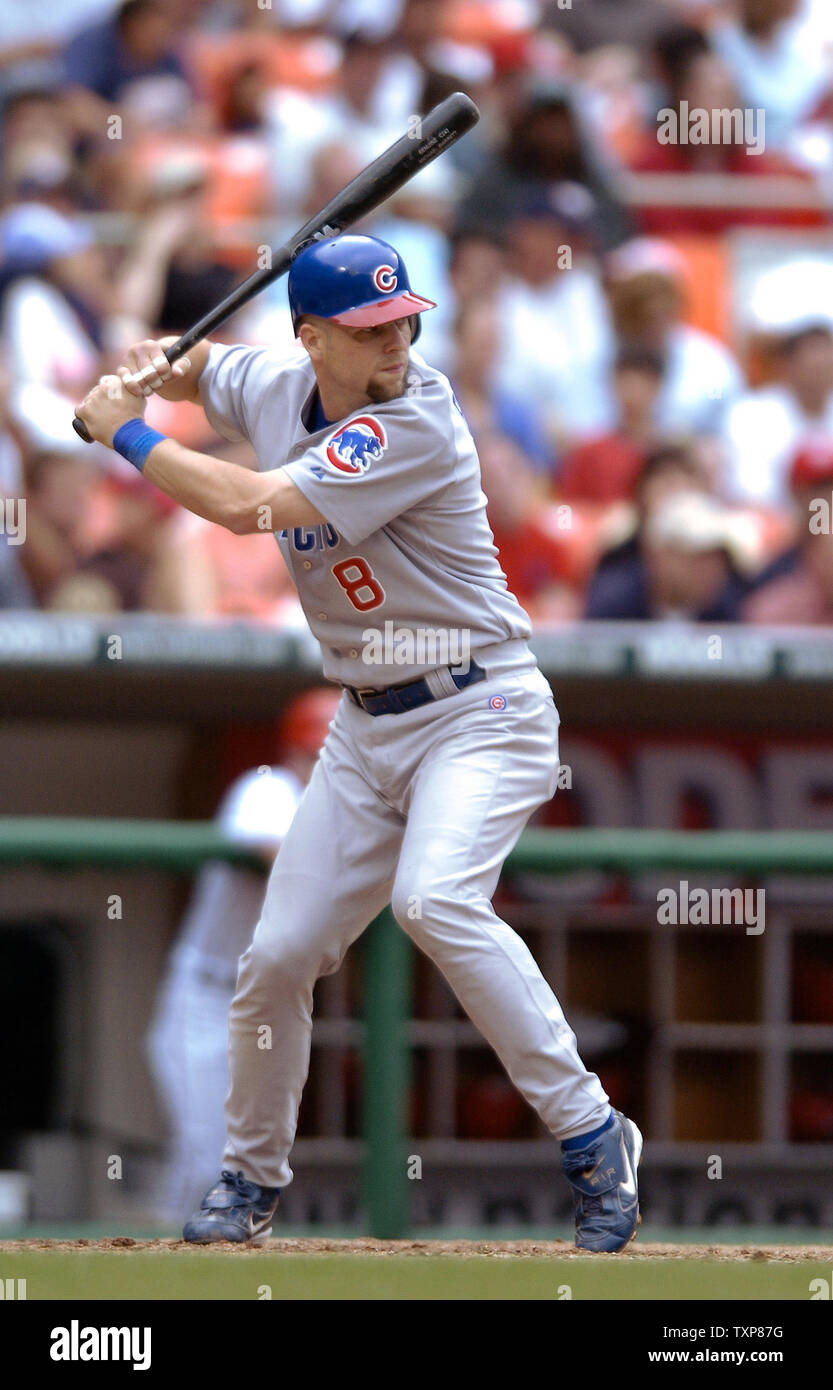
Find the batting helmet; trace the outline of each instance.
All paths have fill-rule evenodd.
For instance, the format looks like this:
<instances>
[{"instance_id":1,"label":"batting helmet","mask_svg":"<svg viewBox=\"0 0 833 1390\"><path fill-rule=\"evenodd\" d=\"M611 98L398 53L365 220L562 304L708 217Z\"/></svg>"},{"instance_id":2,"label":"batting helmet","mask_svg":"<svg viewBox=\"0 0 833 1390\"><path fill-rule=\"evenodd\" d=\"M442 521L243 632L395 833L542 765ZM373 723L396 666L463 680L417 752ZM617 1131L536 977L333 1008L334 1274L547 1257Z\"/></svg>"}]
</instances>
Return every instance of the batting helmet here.
<instances>
[{"instance_id":1,"label":"batting helmet","mask_svg":"<svg viewBox=\"0 0 833 1390\"><path fill-rule=\"evenodd\" d=\"M411 291L406 267L396 250L386 242L364 235L345 234L318 241L304 249L293 262L288 278L288 292L293 325L296 329L299 318L307 314L323 317L345 326L364 328L423 313L437 304ZM418 337L420 323L418 318L412 340Z\"/></svg>"},{"instance_id":2,"label":"batting helmet","mask_svg":"<svg viewBox=\"0 0 833 1390\"><path fill-rule=\"evenodd\" d=\"M341 692L331 688L323 687L310 690L292 700L281 716L276 729L276 741L280 756L294 749L314 756L318 752L325 739L329 725L334 716L340 700Z\"/></svg>"}]
</instances>

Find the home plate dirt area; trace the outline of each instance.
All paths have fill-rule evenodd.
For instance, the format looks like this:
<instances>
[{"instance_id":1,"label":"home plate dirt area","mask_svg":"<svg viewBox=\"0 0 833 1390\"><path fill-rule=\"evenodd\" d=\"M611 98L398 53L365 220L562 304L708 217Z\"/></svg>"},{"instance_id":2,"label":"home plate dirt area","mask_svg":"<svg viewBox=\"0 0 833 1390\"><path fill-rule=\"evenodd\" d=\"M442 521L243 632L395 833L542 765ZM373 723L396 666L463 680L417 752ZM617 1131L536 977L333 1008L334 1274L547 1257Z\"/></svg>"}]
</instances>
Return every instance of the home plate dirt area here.
<instances>
[{"instance_id":1,"label":"home plate dirt area","mask_svg":"<svg viewBox=\"0 0 833 1390\"><path fill-rule=\"evenodd\" d=\"M198 1247L175 1238L142 1239L119 1235L106 1238L8 1240L0 1243L0 1273L7 1287L25 1288L25 1299L85 1303L93 1301L239 1301L268 1299L282 1301L649 1301L659 1304L676 1301L801 1302L830 1297L833 1286L833 1244L707 1244L636 1241L620 1254L600 1255L578 1251L567 1240L419 1239L392 1240L313 1237L275 1237L259 1248L226 1243ZM765 1317L760 1311L755 1320L772 1323L777 1309Z\"/></svg>"},{"instance_id":2,"label":"home plate dirt area","mask_svg":"<svg viewBox=\"0 0 833 1390\"><path fill-rule=\"evenodd\" d=\"M203 1247L172 1238L142 1239L120 1236L109 1238L64 1240L36 1238L0 1241L0 1254L45 1252L58 1253L130 1252L169 1256L208 1256L220 1253L244 1258L313 1255L422 1257L484 1257L497 1260L530 1258L591 1261L708 1261L731 1262L769 1261L789 1263L819 1262L833 1264L833 1245L772 1245L682 1244L636 1241L618 1255L599 1255L577 1250L568 1241L522 1240L493 1241L473 1240L400 1240L313 1238L272 1238L262 1247L223 1242Z\"/></svg>"}]
</instances>

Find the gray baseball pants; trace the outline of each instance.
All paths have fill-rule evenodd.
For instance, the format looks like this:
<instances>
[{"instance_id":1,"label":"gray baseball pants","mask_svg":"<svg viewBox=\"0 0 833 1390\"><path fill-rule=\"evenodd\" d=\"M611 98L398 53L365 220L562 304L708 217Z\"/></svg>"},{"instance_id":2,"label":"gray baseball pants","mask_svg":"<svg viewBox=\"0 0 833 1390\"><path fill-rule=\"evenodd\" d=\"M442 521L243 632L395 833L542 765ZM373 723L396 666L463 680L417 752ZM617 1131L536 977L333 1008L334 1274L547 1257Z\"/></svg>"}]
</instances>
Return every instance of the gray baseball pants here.
<instances>
[{"instance_id":1,"label":"gray baseball pants","mask_svg":"<svg viewBox=\"0 0 833 1390\"><path fill-rule=\"evenodd\" d=\"M285 1188L292 1179L289 1157L310 1056L313 990L317 979L338 969L349 946L389 902L399 925L439 968L472 1021L496 1052L514 1084L559 1140L603 1124L609 1105L598 1077L584 1067L560 1006L525 944L490 904L503 862L533 811L554 794L558 768L558 716L546 677L534 667L489 678L450 696L405 713L372 717L345 693L311 779L274 864L252 943L240 959L237 987L229 1018L230 1087L225 1106L227 1137L223 1165L264 1186Z\"/></svg>"}]
</instances>

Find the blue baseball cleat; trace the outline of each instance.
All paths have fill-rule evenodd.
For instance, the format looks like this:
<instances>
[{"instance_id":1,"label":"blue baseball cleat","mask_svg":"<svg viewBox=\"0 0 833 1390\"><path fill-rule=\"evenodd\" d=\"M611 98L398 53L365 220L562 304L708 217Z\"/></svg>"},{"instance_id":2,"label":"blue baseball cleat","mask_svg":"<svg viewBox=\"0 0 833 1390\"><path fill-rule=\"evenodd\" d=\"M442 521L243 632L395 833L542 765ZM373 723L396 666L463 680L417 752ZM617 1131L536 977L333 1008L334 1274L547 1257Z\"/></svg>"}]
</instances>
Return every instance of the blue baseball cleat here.
<instances>
[{"instance_id":1,"label":"blue baseball cleat","mask_svg":"<svg viewBox=\"0 0 833 1390\"><path fill-rule=\"evenodd\" d=\"M574 1189L576 1217L576 1248L597 1252L618 1252L635 1237L639 1218L637 1171L644 1141L638 1127L618 1111L612 1110L614 1123L584 1148L562 1151L562 1170Z\"/></svg>"},{"instance_id":2,"label":"blue baseball cleat","mask_svg":"<svg viewBox=\"0 0 833 1390\"><path fill-rule=\"evenodd\" d=\"M245 1179L242 1172L234 1173L223 1169L219 1181L203 1198L199 1211L184 1225L183 1238L192 1243L208 1243L226 1241L259 1243L271 1236L271 1222L278 1204L280 1189L263 1187Z\"/></svg>"}]
</instances>

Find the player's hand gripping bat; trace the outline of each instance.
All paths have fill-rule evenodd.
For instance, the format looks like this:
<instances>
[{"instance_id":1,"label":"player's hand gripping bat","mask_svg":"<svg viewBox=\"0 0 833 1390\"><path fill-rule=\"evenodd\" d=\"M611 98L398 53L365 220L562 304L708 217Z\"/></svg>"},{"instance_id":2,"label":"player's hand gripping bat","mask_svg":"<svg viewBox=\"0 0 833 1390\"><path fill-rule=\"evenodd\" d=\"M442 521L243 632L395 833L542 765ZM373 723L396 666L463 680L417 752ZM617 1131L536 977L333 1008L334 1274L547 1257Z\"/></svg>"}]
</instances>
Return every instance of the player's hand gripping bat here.
<instances>
[{"instance_id":1,"label":"player's hand gripping bat","mask_svg":"<svg viewBox=\"0 0 833 1390\"><path fill-rule=\"evenodd\" d=\"M164 351L170 365L185 355L194 345L214 331L265 287L287 272L296 256L313 241L339 233L362 219L390 197L415 175L451 146L479 120L479 111L473 100L458 91L440 103L416 124L414 132L401 137L367 166L320 211L307 221L292 238L272 254L270 265L255 272ZM87 443L93 442L83 422L76 416L72 422L76 433Z\"/></svg>"}]
</instances>

